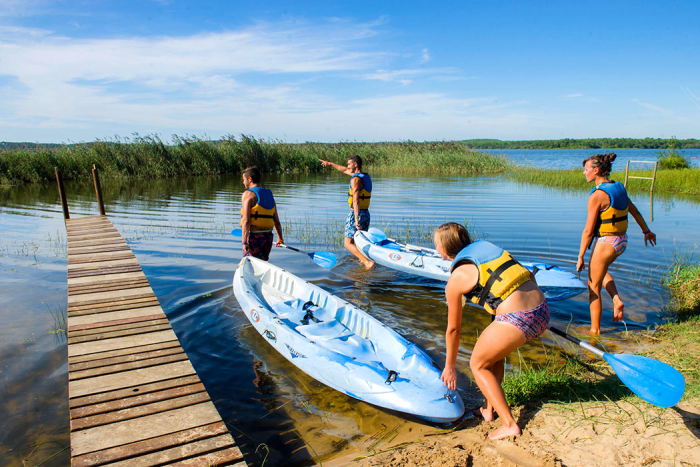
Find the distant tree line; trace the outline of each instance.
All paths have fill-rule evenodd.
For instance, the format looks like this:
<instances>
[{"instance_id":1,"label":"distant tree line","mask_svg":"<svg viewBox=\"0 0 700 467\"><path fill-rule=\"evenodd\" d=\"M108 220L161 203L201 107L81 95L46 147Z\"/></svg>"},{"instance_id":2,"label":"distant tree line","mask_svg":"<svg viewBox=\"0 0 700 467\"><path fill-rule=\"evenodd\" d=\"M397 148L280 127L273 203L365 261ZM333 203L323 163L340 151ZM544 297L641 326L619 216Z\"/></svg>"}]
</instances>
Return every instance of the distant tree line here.
<instances>
[{"instance_id":1,"label":"distant tree line","mask_svg":"<svg viewBox=\"0 0 700 467\"><path fill-rule=\"evenodd\" d=\"M557 140L537 140L505 141L494 139L473 139L461 141L465 146L471 149L663 149L671 147L677 143L680 149L700 148L700 139L687 139L683 140L672 138L645 138L641 139L631 138L596 138L574 139L566 138Z\"/></svg>"}]
</instances>

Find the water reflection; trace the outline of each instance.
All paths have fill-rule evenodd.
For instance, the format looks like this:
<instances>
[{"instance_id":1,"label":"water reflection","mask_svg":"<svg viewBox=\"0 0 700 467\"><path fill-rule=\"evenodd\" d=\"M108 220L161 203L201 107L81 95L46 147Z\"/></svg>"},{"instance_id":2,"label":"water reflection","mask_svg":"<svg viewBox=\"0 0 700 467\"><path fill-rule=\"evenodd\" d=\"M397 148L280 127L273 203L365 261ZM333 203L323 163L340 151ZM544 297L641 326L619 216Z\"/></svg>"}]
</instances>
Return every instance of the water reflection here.
<instances>
[{"instance_id":1,"label":"water reflection","mask_svg":"<svg viewBox=\"0 0 700 467\"><path fill-rule=\"evenodd\" d=\"M218 410L241 445L248 461L273 465L301 465L379 447L373 443L390 433L419 432L435 428L351 399L312 380L274 351L251 327L231 292L231 279L241 255L240 246L228 233L237 225L242 187L238 176L116 183L102 182L107 213L129 243ZM0 420L0 455L46 439L68 443L68 419L66 346L51 334L55 321L46 305L55 310L66 306L65 230L56 189L50 185L0 189L0 311L4 323L0 330ZM587 193L521 185L493 177L475 178L376 177L372 205L373 224L396 238L429 246L431 229L448 219L464 223L480 238L487 238L525 261L549 262L572 271L585 218ZM311 177L300 175L267 176L263 182L274 191L288 243L310 249L331 249L340 257L334 270L320 269L305 255L274 248L270 261L360 306L426 351L440 366L444 360L445 307L442 284L379 267L369 272L342 251L340 225L347 211L347 178L325 174ZM658 282L677 251L693 250L700 226L698 197L658 198L653 227L660 240L656 248L644 248L641 231L632 224L628 250L611 268L627 305L629 330L641 330L658 322L665 295ZM478 334L489 324L489 316L477 308L466 308L460 350L460 386L468 407L476 404L475 391L470 382L467 361ZM551 305L556 324L585 327L588 317L587 297L581 296ZM66 186L72 218L98 212L91 183L70 183ZM521 356L527 363L542 361L554 342L549 334L522 347ZM611 322L610 303L605 301L603 331L613 338L625 327ZM46 465L66 465L65 455L50 460ZM637 345L607 338L605 346ZM635 202L644 211L644 197L635 196ZM22 465L20 456L10 458L10 465Z\"/></svg>"}]
</instances>

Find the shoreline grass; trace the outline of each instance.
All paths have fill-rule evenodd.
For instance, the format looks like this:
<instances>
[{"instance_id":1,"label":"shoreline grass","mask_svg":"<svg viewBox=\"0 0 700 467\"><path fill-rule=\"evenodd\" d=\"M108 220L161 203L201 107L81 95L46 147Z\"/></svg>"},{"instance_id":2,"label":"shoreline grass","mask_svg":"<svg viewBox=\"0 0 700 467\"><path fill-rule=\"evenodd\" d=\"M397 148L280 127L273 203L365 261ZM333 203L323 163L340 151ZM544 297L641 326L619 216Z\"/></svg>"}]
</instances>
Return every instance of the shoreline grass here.
<instances>
[{"instance_id":1,"label":"shoreline grass","mask_svg":"<svg viewBox=\"0 0 700 467\"><path fill-rule=\"evenodd\" d=\"M0 186L54 181L54 166L58 168L65 180L90 179L93 163L99 170L103 179L140 179L239 173L248 166L256 165L264 172L318 172L322 169L318 159L328 160L344 165L350 156L358 154L362 157L367 171L386 172L394 174L426 174L437 173L463 175L506 173L514 167L508 157L473 151L458 142L339 143L335 144L309 143L291 144L273 140L260 140L243 134L239 140L230 135L217 141L206 141L193 137L182 138L174 135L171 143L165 143L157 136L140 137L54 147L27 148L0 150Z\"/></svg>"},{"instance_id":2,"label":"shoreline grass","mask_svg":"<svg viewBox=\"0 0 700 467\"><path fill-rule=\"evenodd\" d=\"M523 168L509 173L508 177L517 182L547 186L555 188L579 191L591 190L594 185L587 183L581 169L566 170L554 169ZM654 184L654 193L666 193L677 194L700 195L700 169L690 168L675 170L658 170ZM650 191L651 180L629 179L628 184L628 193L641 193ZM652 177L653 171L637 171L629 171L629 176L646 177ZM625 172L612 172L610 179L617 181L624 182Z\"/></svg>"}]
</instances>

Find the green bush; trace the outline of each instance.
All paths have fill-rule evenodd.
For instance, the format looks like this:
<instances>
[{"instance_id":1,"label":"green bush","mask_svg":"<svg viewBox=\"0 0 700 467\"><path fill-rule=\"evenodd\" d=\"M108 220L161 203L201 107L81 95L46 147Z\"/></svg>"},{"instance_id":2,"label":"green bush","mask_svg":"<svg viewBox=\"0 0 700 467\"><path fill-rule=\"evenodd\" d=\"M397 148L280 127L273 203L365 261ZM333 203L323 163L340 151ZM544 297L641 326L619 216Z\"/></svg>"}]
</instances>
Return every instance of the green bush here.
<instances>
[{"instance_id":1,"label":"green bush","mask_svg":"<svg viewBox=\"0 0 700 467\"><path fill-rule=\"evenodd\" d=\"M674 135L668 144L668 148L660 150L658 154L659 164L659 168L663 170L673 170L690 168L690 163L682 153L680 150L680 144Z\"/></svg>"}]
</instances>

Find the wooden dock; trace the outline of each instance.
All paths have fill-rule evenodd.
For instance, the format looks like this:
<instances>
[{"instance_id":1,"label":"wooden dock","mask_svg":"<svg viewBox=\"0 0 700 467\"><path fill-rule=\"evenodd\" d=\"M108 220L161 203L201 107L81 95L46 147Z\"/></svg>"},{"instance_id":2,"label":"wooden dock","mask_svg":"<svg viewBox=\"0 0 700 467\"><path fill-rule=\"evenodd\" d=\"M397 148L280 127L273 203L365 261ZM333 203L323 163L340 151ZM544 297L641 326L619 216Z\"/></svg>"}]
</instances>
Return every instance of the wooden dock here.
<instances>
[{"instance_id":1,"label":"wooden dock","mask_svg":"<svg viewBox=\"0 0 700 467\"><path fill-rule=\"evenodd\" d=\"M102 215L70 219L64 203L68 244L68 338L69 389L71 463L73 467L108 466L246 466L244 459L181 346L136 258L122 237L106 216Z\"/></svg>"}]
</instances>

